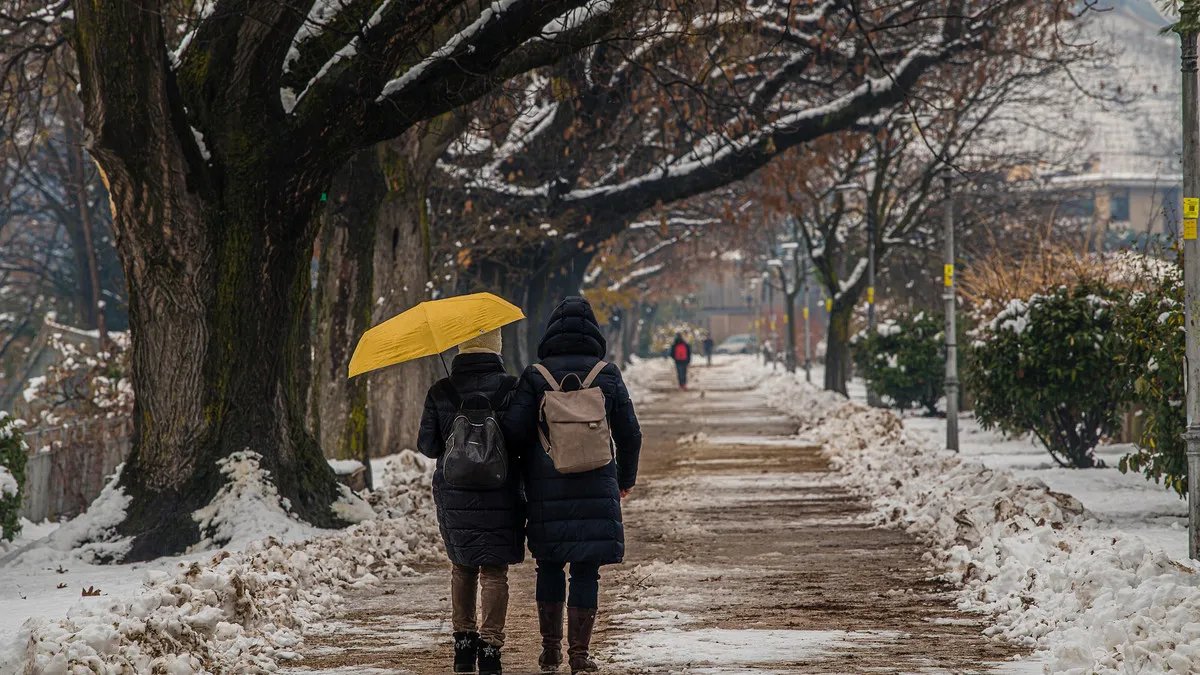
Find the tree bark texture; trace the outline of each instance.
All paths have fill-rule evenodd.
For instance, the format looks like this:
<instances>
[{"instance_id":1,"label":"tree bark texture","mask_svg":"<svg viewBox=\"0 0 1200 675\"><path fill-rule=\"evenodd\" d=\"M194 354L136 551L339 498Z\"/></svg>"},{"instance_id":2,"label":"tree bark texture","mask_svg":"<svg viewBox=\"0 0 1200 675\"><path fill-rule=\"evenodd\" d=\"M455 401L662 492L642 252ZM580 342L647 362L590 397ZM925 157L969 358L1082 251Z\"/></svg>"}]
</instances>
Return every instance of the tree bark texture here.
<instances>
[{"instance_id":1,"label":"tree bark texture","mask_svg":"<svg viewBox=\"0 0 1200 675\"><path fill-rule=\"evenodd\" d=\"M367 468L367 483L371 485L370 466L371 448L367 418L369 389L367 377L347 378L348 366L358 339L372 325L374 297L374 268L377 217L386 189L375 149L357 152L335 177L328 195L320 241L318 277L314 307L313 381L309 409L309 425L328 458L361 460Z\"/></svg>"},{"instance_id":2,"label":"tree bark texture","mask_svg":"<svg viewBox=\"0 0 1200 675\"><path fill-rule=\"evenodd\" d=\"M340 524L330 507L339 489L318 445L305 426L309 340L307 322L314 215L321 189L331 178L299 148L284 142L270 115L252 106L230 110L225 128L206 129L213 159L205 158L189 124L165 52L161 17L136 3L77 3L73 40L79 64L86 125L92 137L91 152L103 171L114 209L114 235L128 286L135 402L133 450L121 474L120 487L131 500L118 532L133 539L125 559L140 560L183 551L202 535L192 513L211 502L223 482L216 462L236 451L254 451L262 456L261 464L297 516L322 527Z\"/></svg>"},{"instance_id":3,"label":"tree bark texture","mask_svg":"<svg viewBox=\"0 0 1200 675\"><path fill-rule=\"evenodd\" d=\"M376 159L387 190L379 210L374 251L374 300L372 323L377 324L431 297L431 220L427 200L431 170L444 145L435 132L425 128L416 128L394 141L383 144L378 148ZM440 358L432 356L367 374L370 391L367 415L372 454L379 456L414 448L426 391L444 372Z\"/></svg>"}]
</instances>

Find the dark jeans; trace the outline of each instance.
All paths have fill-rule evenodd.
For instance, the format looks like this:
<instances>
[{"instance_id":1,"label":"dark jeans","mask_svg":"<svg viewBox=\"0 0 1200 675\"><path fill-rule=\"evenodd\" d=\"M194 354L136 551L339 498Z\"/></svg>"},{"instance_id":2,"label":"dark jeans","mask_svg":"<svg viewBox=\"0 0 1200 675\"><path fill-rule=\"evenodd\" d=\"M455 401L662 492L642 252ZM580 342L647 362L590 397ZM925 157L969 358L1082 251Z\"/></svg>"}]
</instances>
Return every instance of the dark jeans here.
<instances>
[{"instance_id":1,"label":"dark jeans","mask_svg":"<svg viewBox=\"0 0 1200 675\"><path fill-rule=\"evenodd\" d=\"M570 562L570 588L568 596L565 568L567 563L537 560L536 601L555 603L564 602L571 607L587 609L594 609L598 607L599 580L599 565L592 563Z\"/></svg>"},{"instance_id":2,"label":"dark jeans","mask_svg":"<svg viewBox=\"0 0 1200 675\"><path fill-rule=\"evenodd\" d=\"M682 388L687 385L687 375L688 363L684 361L676 361L675 364L679 384Z\"/></svg>"}]
</instances>

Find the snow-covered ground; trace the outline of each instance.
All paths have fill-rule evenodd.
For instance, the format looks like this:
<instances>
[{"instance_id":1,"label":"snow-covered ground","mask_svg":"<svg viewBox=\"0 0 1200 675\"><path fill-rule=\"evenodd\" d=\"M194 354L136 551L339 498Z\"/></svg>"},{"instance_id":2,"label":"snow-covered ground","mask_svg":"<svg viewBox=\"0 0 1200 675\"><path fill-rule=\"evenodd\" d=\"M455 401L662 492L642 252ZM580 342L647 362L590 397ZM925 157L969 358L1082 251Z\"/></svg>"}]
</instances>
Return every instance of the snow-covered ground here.
<instances>
[{"instance_id":1,"label":"snow-covered ground","mask_svg":"<svg viewBox=\"0 0 1200 675\"><path fill-rule=\"evenodd\" d=\"M928 561L960 589L959 606L991 616L989 634L1037 649L1027 666L1052 672L1200 672L1200 574L1185 557L1184 503L1157 485L1112 469L1077 471L1059 469L1034 443L981 431L969 417L962 421L963 454L942 451L943 420L899 416L861 405L862 388L855 384L850 402L745 357L739 361L773 406L800 420L804 438L823 443L839 473L831 478L873 500L876 523L903 527L929 544ZM291 520L271 492L253 489L254 481L236 481L220 507L203 515L231 544L145 564L94 565L96 550L73 546L82 531L104 525L104 509L60 526L28 523L21 539L0 549L0 674L21 672L32 661L32 672L181 672L269 669L295 658L305 624L331 613L342 591L410 572L409 563L436 555L439 541L427 486L429 463L408 452L373 466L380 485L361 524L340 532L318 531ZM653 398L664 369L635 363L625 375L637 400ZM736 650L746 636L734 631L714 631L686 649ZM227 468L233 475L254 476L253 462L241 457ZM1106 462L1114 466L1122 447L1101 449ZM116 511L120 495L108 494ZM100 595L81 596L90 587Z\"/></svg>"},{"instance_id":2,"label":"snow-covered ground","mask_svg":"<svg viewBox=\"0 0 1200 675\"><path fill-rule=\"evenodd\" d=\"M1192 562L1179 559L1186 545L1181 503L1163 489L1136 476L1122 476L1115 469L1072 471L1055 468L1028 440L1007 440L980 430L970 419L964 422L962 456L943 450L941 420L899 417L810 387L800 377L768 372L748 361L746 368L759 368L772 405L792 413L804 426L800 434L824 444L842 482L874 501L878 523L902 527L930 544L929 560L960 588L959 607L989 614L995 624L987 633L1036 649L1031 664L1055 673L1200 672L1200 576ZM1104 449L1105 459L1114 464L1120 447Z\"/></svg>"},{"instance_id":3,"label":"snow-covered ground","mask_svg":"<svg viewBox=\"0 0 1200 675\"><path fill-rule=\"evenodd\" d=\"M235 478L211 508L199 514L226 543L182 556L129 565L95 565L96 550L74 546L84 531L104 526L107 511L120 512L120 496L110 490L98 500L103 507L62 525L26 523L20 538L0 550L0 674L18 673L262 672L294 658L302 628L310 619L327 614L338 603L338 591L376 583L379 579L412 572L408 564L435 556L440 545L428 484L431 462L408 452L372 462L378 486L368 507L360 501L350 515L364 520L343 531L322 531L290 518L275 494L258 480L256 463L240 457L227 468Z\"/></svg>"},{"instance_id":4,"label":"snow-covered ground","mask_svg":"<svg viewBox=\"0 0 1200 675\"><path fill-rule=\"evenodd\" d=\"M1007 471L1018 477L1028 477L1042 480L1052 490L1073 495L1096 519L1095 528L1108 530L1116 537L1136 536L1175 559L1185 559L1187 555L1187 502L1138 473L1123 474L1116 468L1121 457L1131 449L1126 445L1100 446L1095 454L1106 462L1107 468L1087 470L1062 469L1052 461L1044 448L1031 438L1005 438L1000 432L983 430L972 416L966 415L960 419L960 445L964 458L979 462L991 469ZM923 417L905 417L905 427L936 445L944 445L945 431L943 419Z\"/></svg>"}]
</instances>

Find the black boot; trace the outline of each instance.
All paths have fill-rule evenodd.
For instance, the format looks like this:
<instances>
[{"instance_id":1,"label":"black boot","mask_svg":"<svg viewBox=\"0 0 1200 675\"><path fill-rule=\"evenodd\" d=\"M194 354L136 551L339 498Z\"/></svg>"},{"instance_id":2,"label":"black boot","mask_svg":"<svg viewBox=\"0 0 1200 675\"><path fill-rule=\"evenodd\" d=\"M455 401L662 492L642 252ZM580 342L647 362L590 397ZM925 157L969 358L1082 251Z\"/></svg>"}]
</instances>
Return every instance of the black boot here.
<instances>
[{"instance_id":1,"label":"black boot","mask_svg":"<svg viewBox=\"0 0 1200 675\"><path fill-rule=\"evenodd\" d=\"M481 643L480 646L478 660L478 669L479 675L501 675L502 671L501 656L501 648L485 643Z\"/></svg>"},{"instance_id":2,"label":"black boot","mask_svg":"<svg viewBox=\"0 0 1200 675\"><path fill-rule=\"evenodd\" d=\"M454 637L454 673L471 673L475 672L479 638L478 632L455 632Z\"/></svg>"},{"instance_id":3,"label":"black boot","mask_svg":"<svg viewBox=\"0 0 1200 675\"><path fill-rule=\"evenodd\" d=\"M572 674L595 672L599 670L598 664L589 657L590 644L594 625L597 613L597 609L587 609L572 607L567 607L567 633L569 664Z\"/></svg>"},{"instance_id":4,"label":"black boot","mask_svg":"<svg viewBox=\"0 0 1200 675\"><path fill-rule=\"evenodd\" d=\"M563 636L563 603L537 602L540 632L543 648L538 660L539 667L542 673L555 673L562 662L561 644Z\"/></svg>"}]
</instances>

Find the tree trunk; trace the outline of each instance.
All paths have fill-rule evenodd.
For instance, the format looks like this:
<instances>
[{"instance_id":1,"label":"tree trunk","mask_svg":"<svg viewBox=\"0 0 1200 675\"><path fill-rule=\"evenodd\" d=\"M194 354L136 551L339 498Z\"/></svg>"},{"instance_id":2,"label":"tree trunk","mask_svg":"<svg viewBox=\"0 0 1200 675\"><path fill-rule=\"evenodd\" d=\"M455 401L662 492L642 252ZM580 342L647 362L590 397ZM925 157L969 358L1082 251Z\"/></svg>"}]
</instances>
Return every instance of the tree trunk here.
<instances>
[{"instance_id":1,"label":"tree trunk","mask_svg":"<svg viewBox=\"0 0 1200 675\"><path fill-rule=\"evenodd\" d=\"M126 560L142 560L183 551L202 536L194 512L211 503L224 481L217 462L237 451L259 453L262 467L296 516L323 527L341 525L330 506L340 493L335 478L304 422L309 354L308 310L315 209L330 178L321 168L338 162L304 155L305 149L277 141L279 131L265 111L248 106L229 112L231 129L208 129L213 156L205 157L190 126L164 53L161 17L134 3L77 3L73 37L92 152L105 177L114 211L113 229L129 292L132 376L135 391L133 447L118 484L130 500L116 533L132 538ZM260 128L246 128L247 120L259 121Z\"/></svg>"},{"instance_id":2,"label":"tree trunk","mask_svg":"<svg viewBox=\"0 0 1200 675\"><path fill-rule=\"evenodd\" d=\"M86 278L86 298L88 305L84 314L88 322L86 327L97 330L101 349L107 342L107 331L101 297L102 292L94 227L85 170L85 157L81 144L80 135L75 127L76 119L70 119L65 126L69 132L66 139L72 192L78 214L82 242L84 267L78 271L81 279Z\"/></svg>"},{"instance_id":3,"label":"tree trunk","mask_svg":"<svg viewBox=\"0 0 1200 675\"><path fill-rule=\"evenodd\" d=\"M374 301L372 324L377 324L431 297L431 256L430 217L426 201L429 185L429 173L437 156L428 157L422 143L422 135L414 129L397 140L379 145L376 157L388 191L379 209L374 255ZM370 390L367 419L374 455L379 456L415 448L420 419L427 390L444 372L441 360L435 357L421 359L367 374Z\"/></svg>"},{"instance_id":4,"label":"tree trunk","mask_svg":"<svg viewBox=\"0 0 1200 675\"><path fill-rule=\"evenodd\" d=\"M312 236L290 236L262 222L307 222L311 216L276 207L272 216L253 213L253 205L271 191L231 183L222 200L242 208L208 209L180 187L172 191L169 205L158 201L140 202L138 196L152 193L145 185L157 179L108 169L116 209L115 220L129 286L130 322L133 339L133 383L136 391L134 448L121 477L121 486L132 499L119 532L135 537L127 559L139 560L182 551L202 535L192 513L209 503L222 483L216 461L243 449L261 454L262 464L296 515L325 528L339 523L329 507L337 495L337 485L315 439L305 431L304 408L307 392L309 270ZM154 236L149 227L163 233L158 259L145 255L146 248L127 245L132 238Z\"/></svg>"},{"instance_id":5,"label":"tree trunk","mask_svg":"<svg viewBox=\"0 0 1200 675\"><path fill-rule=\"evenodd\" d=\"M315 301L313 385L309 404L309 425L327 456L340 459L359 459L366 466L368 487L372 484L370 470L371 445L367 415L369 389L367 377L347 378L347 371L356 341L372 325L374 297L374 262L376 243L376 220L385 189L375 150L358 152L335 177L328 196L320 244L317 292Z\"/></svg>"},{"instance_id":6,"label":"tree trunk","mask_svg":"<svg viewBox=\"0 0 1200 675\"><path fill-rule=\"evenodd\" d=\"M546 328L546 323L553 308L552 297L549 290L550 280L550 272L542 271L533 274L526 284L525 303L523 307L526 314L525 349L529 364L538 361L538 348L542 336Z\"/></svg>"},{"instance_id":7,"label":"tree trunk","mask_svg":"<svg viewBox=\"0 0 1200 675\"><path fill-rule=\"evenodd\" d=\"M619 365L622 369L628 367L631 362L633 354L636 348L639 319L642 313L642 304L635 301L627 311L622 313L621 348L621 361Z\"/></svg>"},{"instance_id":8,"label":"tree trunk","mask_svg":"<svg viewBox=\"0 0 1200 675\"><path fill-rule=\"evenodd\" d=\"M853 304L835 304L829 318L826 342L825 375L824 389L848 395L847 385L850 367L850 352L849 348L850 332Z\"/></svg>"}]
</instances>

